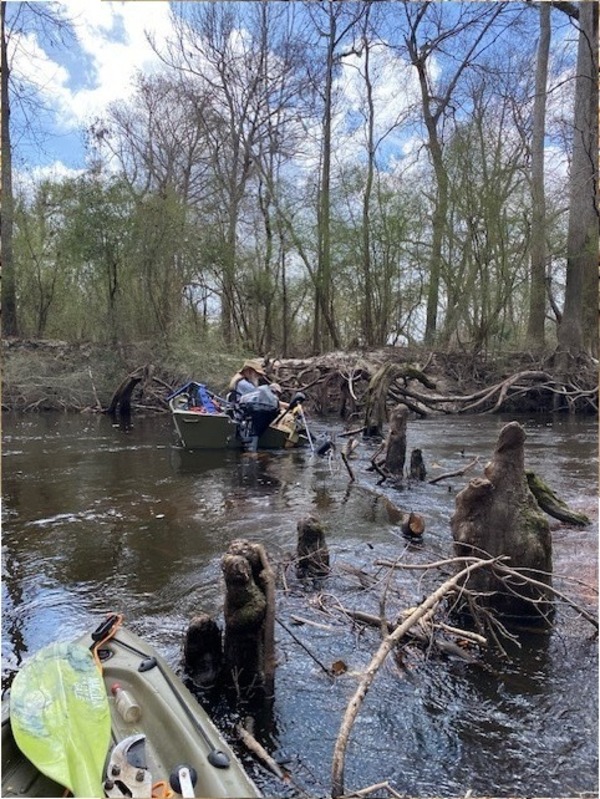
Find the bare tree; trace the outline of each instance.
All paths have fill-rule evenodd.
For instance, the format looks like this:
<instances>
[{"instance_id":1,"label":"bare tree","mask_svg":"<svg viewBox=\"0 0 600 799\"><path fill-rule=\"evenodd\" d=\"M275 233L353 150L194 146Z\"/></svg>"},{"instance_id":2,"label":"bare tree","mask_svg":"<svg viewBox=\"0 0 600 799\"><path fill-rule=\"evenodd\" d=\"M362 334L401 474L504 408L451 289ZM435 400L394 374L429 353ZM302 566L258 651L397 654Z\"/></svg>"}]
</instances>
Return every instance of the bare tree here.
<instances>
[{"instance_id":1,"label":"bare tree","mask_svg":"<svg viewBox=\"0 0 600 799\"><path fill-rule=\"evenodd\" d=\"M334 80L342 55L340 47L368 7L364 4L318 4L308 3L306 7L310 15L319 37L325 44L324 64L318 67L312 78L322 99L320 173L317 207L317 228L318 244L317 267L315 273L315 304L313 334L313 352L318 353L330 344L337 349L340 345L339 334L335 319L332 279L331 212L332 150L334 144L332 136L332 123L334 107Z\"/></svg>"},{"instance_id":2,"label":"bare tree","mask_svg":"<svg viewBox=\"0 0 600 799\"><path fill-rule=\"evenodd\" d=\"M564 310L558 333L559 347L562 352L575 355L584 351L597 355L598 349L597 297L598 291L598 223L599 219L598 196L598 128L597 124L598 72L598 5L593 2L578 3L579 31L574 113L567 254L567 273Z\"/></svg>"},{"instance_id":3,"label":"bare tree","mask_svg":"<svg viewBox=\"0 0 600 799\"><path fill-rule=\"evenodd\" d=\"M2 204L0 236L2 255L2 279L1 283L2 307L2 331L4 336L17 336L18 330L15 270L13 254L13 220L12 155L10 123L9 68L7 55L6 2L0 4L0 51L1 55L0 96L1 120L1 182Z\"/></svg>"},{"instance_id":4,"label":"bare tree","mask_svg":"<svg viewBox=\"0 0 600 799\"><path fill-rule=\"evenodd\" d=\"M538 3L540 34L537 55L531 150L531 183L532 205L531 256L530 293L528 327L527 333L531 345L542 350L545 342L544 334L546 287L545 273L546 267L546 211L544 181L544 149L548 64L551 37L550 4L546 2Z\"/></svg>"},{"instance_id":5,"label":"bare tree","mask_svg":"<svg viewBox=\"0 0 600 799\"><path fill-rule=\"evenodd\" d=\"M2 331L5 336L16 336L19 331L18 318L16 269L13 250L14 200L13 196L12 171L13 142L11 137L13 122L11 118L12 71L8 56L8 46L11 36L39 27L43 35L53 32L63 40L71 33L71 23L62 10L53 8L46 8L47 4L28 3L10 4L17 7L8 26L6 17L7 3L3 0L0 4L0 106L1 176L2 212L0 234L0 241L2 252L2 284L1 288L2 320ZM35 112L39 107L39 101L29 98L19 98L24 115L28 117L27 106L30 105L30 117L35 116Z\"/></svg>"},{"instance_id":6,"label":"bare tree","mask_svg":"<svg viewBox=\"0 0 600 799\"><path fill-rule=\"evenodd\" d=\"M429 278L425 338L426 343L432 344L436 335L442 263L442 252L447 222L448 200L448 175L444 160L444 148L443 123L452 101L455 90L464 72L476 62L481 52L489 46L487 39L491 29L510 3L502 2L491 4L464 4L456 15L446 18L441 4L426 2L413 3L405 0L404 7L408 31L405 40L410 60L417 72L421 94L423 119L427 135L427 142L436 183L432 227L431 255L429 261ZM432 73L431 63L438 52L450 47L455 39L454 53L460 52L460 57L455 60L456 66L445 74L443 82L436 82Z\"/></svg>"}]
</instances>

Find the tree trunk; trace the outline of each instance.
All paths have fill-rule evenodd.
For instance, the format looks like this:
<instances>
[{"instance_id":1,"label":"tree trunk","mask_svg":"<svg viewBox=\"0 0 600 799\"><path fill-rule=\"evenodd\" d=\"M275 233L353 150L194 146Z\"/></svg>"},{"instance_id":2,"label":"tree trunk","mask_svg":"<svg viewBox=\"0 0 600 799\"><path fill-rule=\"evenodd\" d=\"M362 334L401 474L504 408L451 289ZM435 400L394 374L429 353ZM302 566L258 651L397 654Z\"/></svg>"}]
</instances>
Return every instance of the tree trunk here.
<instances>
[{"instance_id":1,"label":"tree trunk","mask_svg":"<svg viewBox=\"0 0 600 799\"><path fill-rule=\"evenodd\" d=\"M370 46L365 32L363 40L363 45L365 57L365 81L367 100L367 147L368 153L367 174L363 198L362 219L364 296L363 300L363 345L372 346L386 343L383 341L375 341L375 337L373 317L373 285L371 255L370 226L370 211L374 172L375 149L374 136L374 116L373 87L370 72ZM367 5L365 24L367 25L370 7Z\"/></svg>"},{"instance_id":2,"label":"tree trunk","mask_svg":"<svg viewBox=\"0 0 600 799\"><path fill-rule=\"evenodd\" d=\"M543 349L545 342L544 326L545 322L545 300L546 296L545 275L546 251L544 171L544 151L547 74L551 34L550 19L550 3L539 3L538 8L540 19L540 37L538 47L536 72L531 153L532 173L531 180L532 202L531 259L530 292L528 327L528 338L533 348Z\"/></svg>"},{"instance_id":3,"label":"tree trunk","mask_svg":"<svg viewBox=\"0 0 600 799\"><path fill-rule=\"evenodd\" d=\"M18 336L15 267L13 253L13 218L12 159L10 129L9 69L7 58L7 45L5 23L6 2L0 2L0 57L1 65L0 85L1 135L2 154L1 161L1 193L2 199L0 236L2 256L1 303L2 309L2 331L4 336Z\"/></svg>"},{"instance_id":4,"label":"tree trunk","mask_svg":"<svg viewBox=\"0 0 600 799\"><path fill-rule=\"evenodd\" d=\"M598 156L597 107L598 85L597 39L598 35L598 8L596 3L584 2L579 5L580 28L577 63L573 140L573 151L570 181L570 205L567 247L567 274L563 317L558 331L559 347L562 352L575 355L585 350L594 354L598 352L597 334L598 195L597 190Z\"/></svg>"},{"instance_id":5,"label":"tree trunk","mask_svg":"<svg viewBox=\"0 0 600 799\"><path fill-rule=\"evenodd\" d=\"M408 417L408 409L405 405L401 404L396 406L390 414L389 431L386 443L385 467L388 472L402 478L403 474L406 457L406 432Z\"/></svg>"},{"instance_id":6,"label":"tree trunk","mask_svg":"<svg viewBox=\"0 0 600 799\"><path fill-rule=\"evenodd\" d=\"M323 139L321 159L321 180L319 189L318 212L318 259L315 298L315 312L313 334L313 354L319 354L328 348L328 341L323 339L327 328L327 336L333 343L334 349L339 347L335 334L335 328L331 315L331 268L330 207L331 161L332 90L333 80L334 53L336 41L336 16L330 11L330 31L328 44L325 83L325 98L323 116Z\"/></svg>"}]
</instances>

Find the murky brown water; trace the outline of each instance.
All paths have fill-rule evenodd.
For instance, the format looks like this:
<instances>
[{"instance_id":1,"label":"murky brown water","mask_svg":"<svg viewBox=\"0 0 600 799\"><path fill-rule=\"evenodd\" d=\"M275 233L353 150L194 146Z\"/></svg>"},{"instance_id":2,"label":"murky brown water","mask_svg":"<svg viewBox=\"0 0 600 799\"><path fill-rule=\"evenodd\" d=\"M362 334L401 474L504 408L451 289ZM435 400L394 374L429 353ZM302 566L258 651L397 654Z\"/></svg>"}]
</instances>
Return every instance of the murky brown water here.
<instances>
[{"instance_id":1,"label":"murky brown water","mask_svg":"<svg viewBox=\"0 0 600 799\"><path fill-rule=\"evenodd\" d=\"M451 552L449 524L455 494L477 471L436 486L424 484L402 491L376 486L376 476L366 470L373 449L363 442L352 465L358 480L351 484L339 456L331 460L302 452L260 453L257 459L236 453L206 456L176 449L170 419L137 419L129 430L115 426L105 417L47 415L3 418L3 582L2 587L3 685L6 689L22 659L56 638L70 639L93 627L110 610L122 611L132 629L154 643L178 669L182 636L190 617L198 610L221 613L220 558L230 540L242 536L264 542L274 562L295 550L296 521L314 511L325 521L334 573L322 587L326 601L378 613L381 589L363 590L342 564L376 573L375 560L400 554L421 563ZM598 697L597 644L588 625L561 608L553 635L530 637L508 663L496 662L488 672L460 661L415 658L411 669L400 673L392 660L382 669L361 710L346 756L346 785L349 790L389 779L398 791L418 796L463 794L567 796L597 789L597 731ZM274 756L286 762L297 783L310 794L324 796L330 790L331 756L345 707L356 686L356 677L379 645L376 632L355 629L338 614L317 610L314 593L292 581L278 599L278 617L288 625L294 614L321 624L294 627L294 632L324 664L345 659L350 672L333 683L279 625L276 630L278 652L277 693L268 741ZM593 524L582 531L552 522L555 572L584 582L559 584L580 603L596 608L597 562L597 430L593 419L520 419L527 429L526 460L570 505L593 516ZM475 453L488 460L504 420L496 417L418 420L409 424L409 448L420 446L431 476L460 467ZM423 544L406 546L389 505L423 513L428 523ZM417 600L430 586L405 573L388 599L388 617ZM257 771L254 775L268 796L293 795L296 791ZM338 423L312 423L313 434L340 430ZM222 716L226 730L232 719Z\"/></svg>"}]
</instances>

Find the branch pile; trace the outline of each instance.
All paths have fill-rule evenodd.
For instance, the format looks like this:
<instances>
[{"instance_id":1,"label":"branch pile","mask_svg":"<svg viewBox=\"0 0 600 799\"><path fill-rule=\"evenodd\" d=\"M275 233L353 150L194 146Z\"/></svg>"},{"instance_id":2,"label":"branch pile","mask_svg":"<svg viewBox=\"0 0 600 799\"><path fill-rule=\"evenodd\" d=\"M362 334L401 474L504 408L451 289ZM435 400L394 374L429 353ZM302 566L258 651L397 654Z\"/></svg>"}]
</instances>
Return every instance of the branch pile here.
<instances>
[{"instance_id":1,"label":"branch pile","mask_svg":"<svg viewBox=\"0 0 600 799\"><path fill-rule=\"evenodd\" d=\"M439 657L461 658L489 671L488 658L482 658L480 654L489 648L507 659L508 654L504 644L520 646L518 633L508 629L500 619L485 607L484 597L470 587L470 576L481 570L492 570L500 580L507 581L516 574L503 557L491 557L483 552L481 557L459 557L424 563L411 563L401 558L375 561L373 570L337 563L334 570L358 585L361 591L361 607L370 604L379 607L379 612L371 613L345 607L334 594L326 592L324 583L320 585L321 590L310 602L310 609L329 619L333 627L296 615L289 616L293 623L329 630L337 628L340 621L378 631L380 640L367 667L354 675L358 677L356 688L348 703L341 722L333 754L331 797L367 796L373 791L382 791L375 795L398 795L388 782L357 791L347 791L344 776L347 749L355 721L378 673L391 654L401 675L405 669L413 670L415 655L421 661ZM598 622L596 614L576 601L563 590L551 588L554 603L559 603L572 615L592 626L593 634L597 636ZM418 582L420 598L417 605L398 612L398 604L406 602L412 592L407 593L405 581L395 584L394 577L400 570L413 570L421 575ZM329 668L294 633L293 638L333 681L349 669L343 661L336 661ZM455 626L457 602L466 598L472 607L474 623L467 629ZM538 575L530 577L519 571L520 585L537 584ZM283 580L285 595L290 590L284 572L294 570L292 561L280 575ZM557 581L576 584L580 581L560 577ZM392 622L387 616L394 610L387 605L396 607L395 618ZM424 578L429 586L427 595L423 596ZM289 629L277 618L282 627ZM284 603L280 603L280 614Z\"/></svg>"},{"instance_id":2,"label":"branch pile","mask_svg":"<svg viewBox=\"0 0 600 799\"><path fill-rule=\"evenodd\" d=\"M402 403L422 418L432 412L446 414L491 413L509 410L563 410L596 413L598 409L598 392L597 369L595 363L574 364L572 373L553 372L545 368L524 368L509 372L507 363L495 368L492 363L484 365L472 361L471 378L467 379L464 368L459 374L452 368L453 361L446 355L432 352L421 365L418 358L409 360L406 355L389 349L370 353L334 353L305 360L275 360L267 363L267 370L272 379L281 384L290 395L299 390L305 392L310 401L312 410L318 413L337 413L344 419L361 414L372 405L382 403L388 406ZM515 355L511 364L523 365L523 357Z\"/></svg>"}]
</instances>

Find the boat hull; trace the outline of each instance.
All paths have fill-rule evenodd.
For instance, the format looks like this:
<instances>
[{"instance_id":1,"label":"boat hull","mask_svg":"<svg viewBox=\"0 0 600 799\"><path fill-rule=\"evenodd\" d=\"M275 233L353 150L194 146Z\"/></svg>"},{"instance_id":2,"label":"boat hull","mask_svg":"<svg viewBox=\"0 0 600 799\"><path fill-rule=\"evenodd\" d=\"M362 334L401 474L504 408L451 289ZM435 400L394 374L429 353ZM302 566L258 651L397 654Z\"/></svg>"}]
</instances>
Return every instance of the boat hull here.
<instances>
[{"instance_id":1,"label":"boat hull","mask_svg":"<svg viewBox=\"0 0 600 799\"><path fill-rule=\"evenodd\" d=\"M260 793L220 734L210 718L160 655L130 631L120 627L113 639L101 647L107 657L102 660L103 674L111 712L112 743L116 744L136 734L145 735L144 754L152 785L164 780L168 785L171 772L182 764L189 767L199 776L194 795L208 797L260 797ZM43 776L21 753L12 736L8 711L8 702L4 701L2 708L2 796L41 797L64 796L64 788ZM116 682L128 692L141 708L141 716L137 722L126 722L118 712L110 687ZM213 766L214 752L222 752L229 765L224 767ZM94 643L90 634L77 642L89 647ZM143 663L149 668L138 670Z\"/></svg>"},{"instance_id":2,"label":"boat hull","mask_svg":"<svg viewBox=\"0 0 600 799\"><path fill-rule=\"evenodd\" d=\"M186 409L172 408L173 420L179 437L184 447L191 450L244 450L244 443L238 434L238 426L227 414L209 414ZM295 448L302 443L303 438L294 426L280 426L267 428L258 440L258 449L272 449Z\"/></svg>"}]
</instances>

